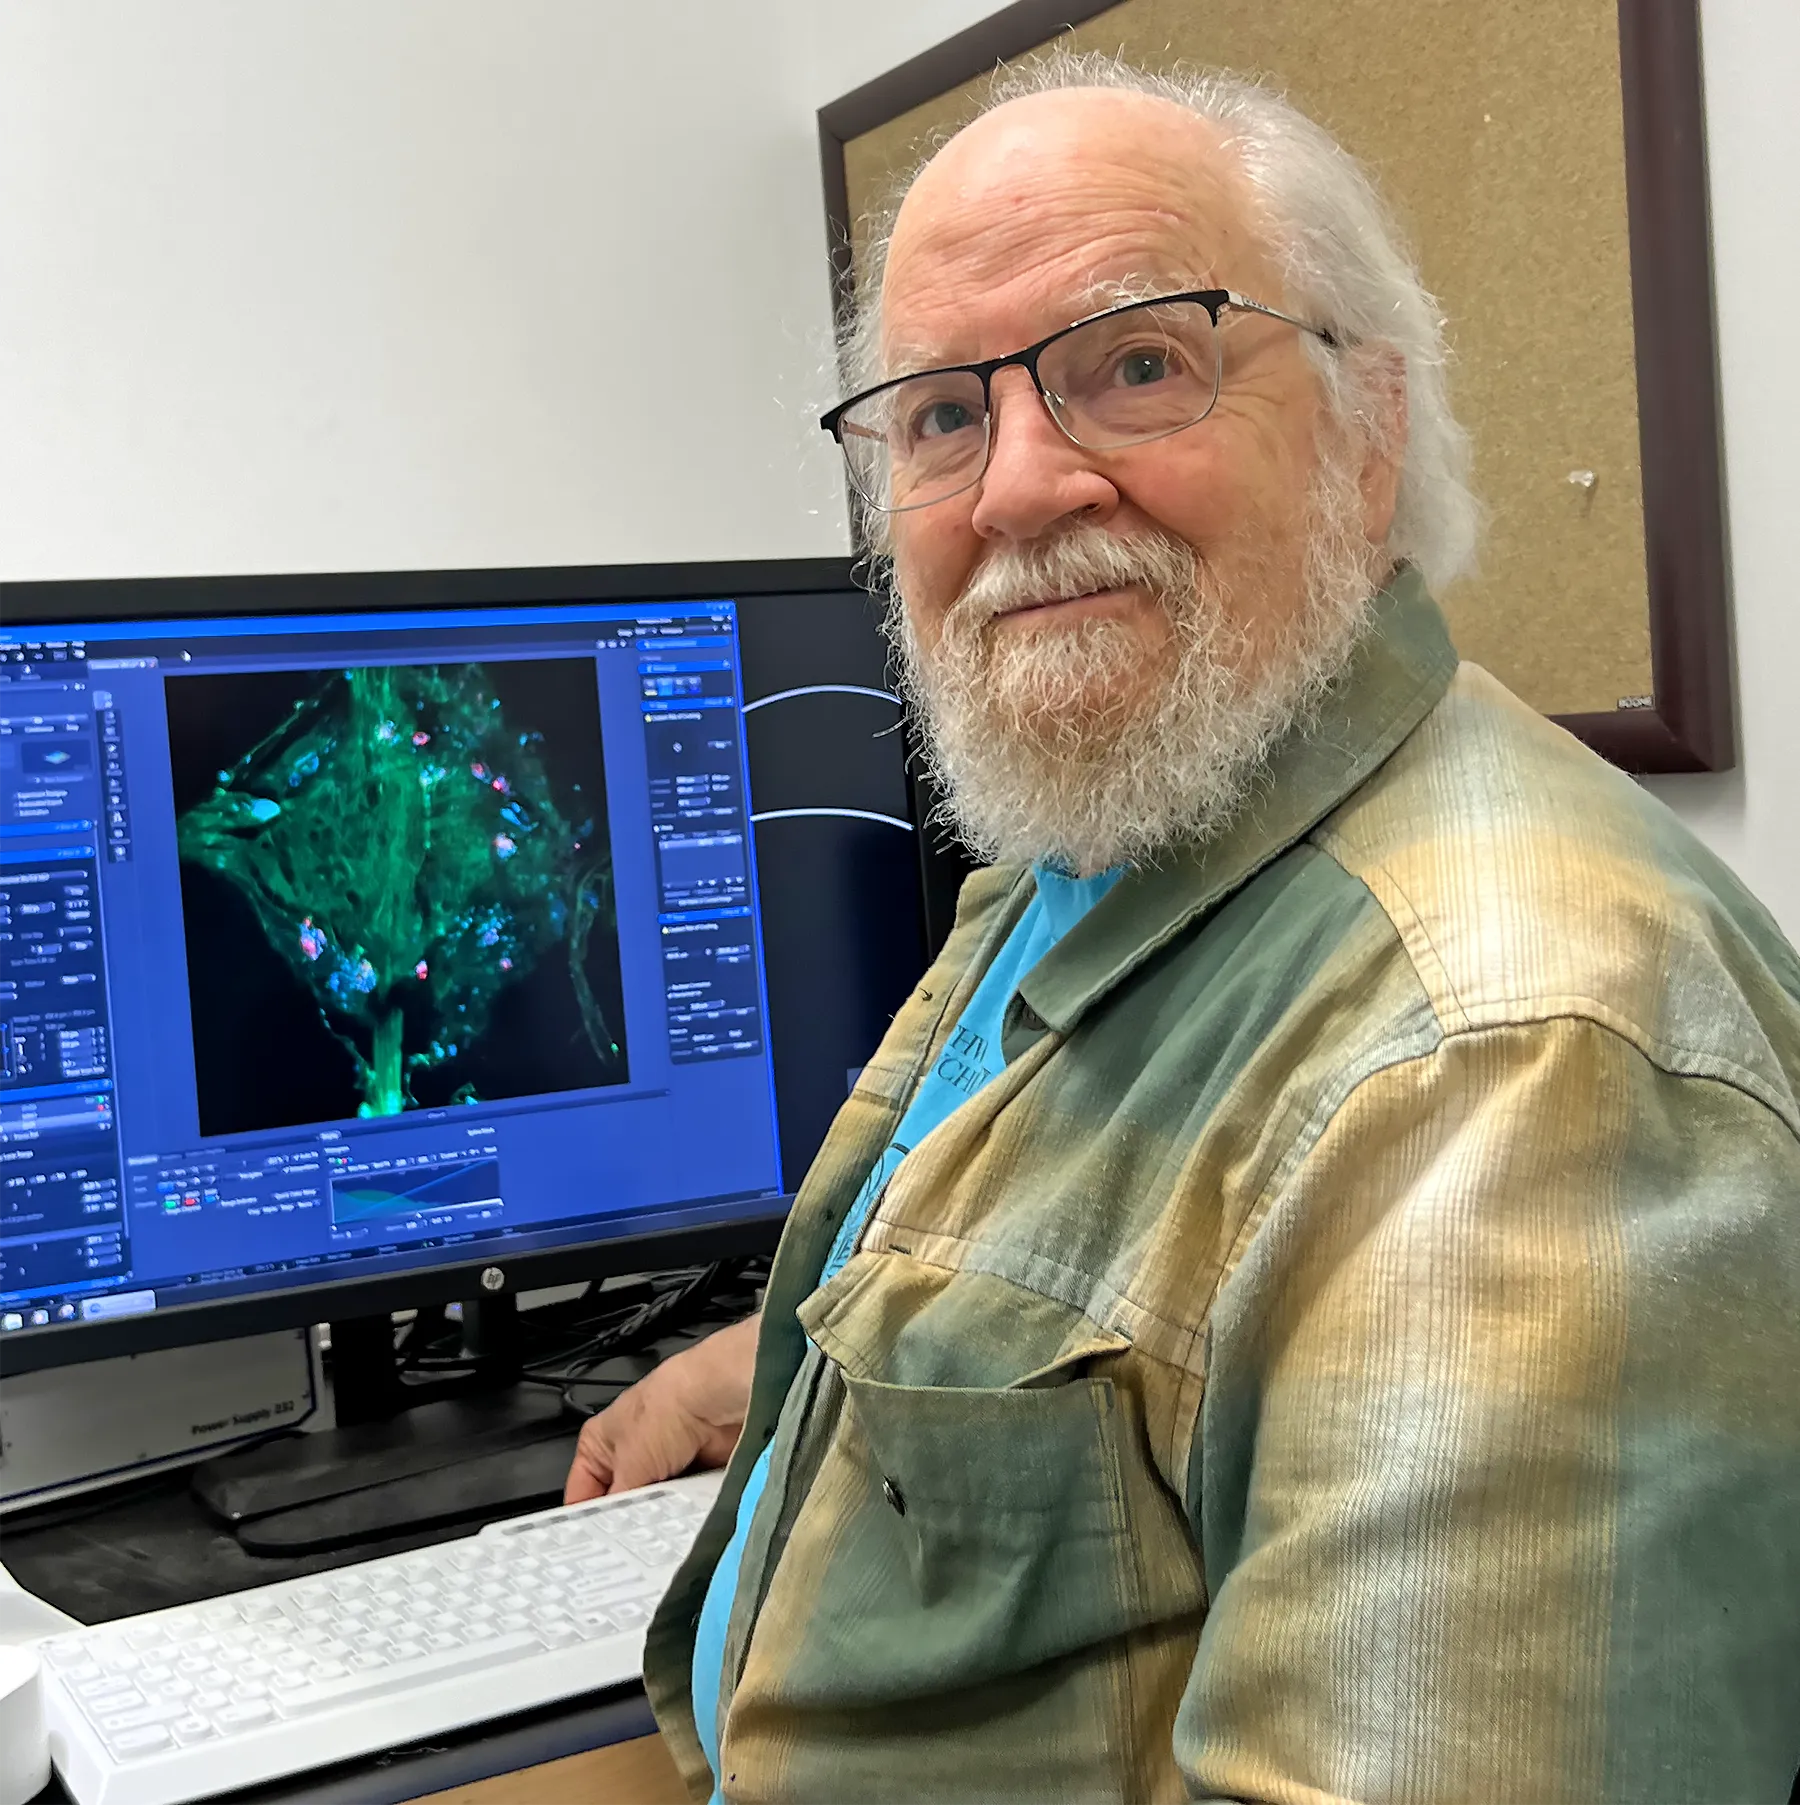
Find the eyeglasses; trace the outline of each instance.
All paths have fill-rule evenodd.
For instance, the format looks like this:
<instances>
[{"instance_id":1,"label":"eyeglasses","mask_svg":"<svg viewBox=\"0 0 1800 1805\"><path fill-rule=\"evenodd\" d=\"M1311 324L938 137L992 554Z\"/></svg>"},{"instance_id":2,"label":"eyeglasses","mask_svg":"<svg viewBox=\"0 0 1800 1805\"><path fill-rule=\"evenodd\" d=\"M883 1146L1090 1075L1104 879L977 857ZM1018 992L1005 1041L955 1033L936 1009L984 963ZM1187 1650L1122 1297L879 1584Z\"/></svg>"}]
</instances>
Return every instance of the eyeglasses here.
<instances>
[{"instance_id":1,"label":"eyeglasses","mask_svg":"<svg viewBox=\"0 0 1800 1805\"><path fill-rule=\"evenodd\" d=\"M1330 331L1222 289L1183 292L1131 303L1087 317L1010 355L893 378L845 401L822 417L819 425L838 440L856 493L881 512L896 513L928 506L974 487L986 472L992 441L992 377L1015 364L1026 371L1055 423L1074 444L1095 451L1151 442L1203 421L1218 400L1222 367L1221 316L1228 308L1255 313L1295 326L1336 349L1342 341Z\"/></svg>"}]
</instances>

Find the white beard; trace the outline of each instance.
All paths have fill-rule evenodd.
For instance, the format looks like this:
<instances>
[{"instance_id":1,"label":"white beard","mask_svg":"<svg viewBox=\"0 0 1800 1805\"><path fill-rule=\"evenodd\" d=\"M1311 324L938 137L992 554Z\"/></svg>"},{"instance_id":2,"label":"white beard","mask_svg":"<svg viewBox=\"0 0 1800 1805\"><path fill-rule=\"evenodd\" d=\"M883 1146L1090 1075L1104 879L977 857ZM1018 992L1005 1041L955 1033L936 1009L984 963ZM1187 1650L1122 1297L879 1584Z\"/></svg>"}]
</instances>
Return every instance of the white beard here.
<instances>
[{"instance_id":1,"label":"white beard","mask_svg":"<svg viewBox=\"0 0 1800 1805\"><path fill-rule=\"evenodd\" d=\"M1250 582L1232 595L1186 543L1164 533L1122 538L1083 522L1045 539L991 551L945 617L938 644L927 654L914 633L896 585L888 615L888 632L901 653L903 687L927 733L924 751L946 818L979 859L1048 862L1079 876L1154 859L1170 847L1213 839L1236 816L1275 743L1309 718L1347 664L1388 561L1365 537L1354 467L1342 452L1322 457L1308 498L1303 606L1272 641L1265 633L1254 661L1239 620L1254 618L1265 571L1252 564ZM1127 623L1106 618L1014 637L986 631L996 616L1027 602L1136 585L1167 611L1174 633L1173 668L1160 688L1141 684L1142 641Z\"/></svg>"}]
</instances>

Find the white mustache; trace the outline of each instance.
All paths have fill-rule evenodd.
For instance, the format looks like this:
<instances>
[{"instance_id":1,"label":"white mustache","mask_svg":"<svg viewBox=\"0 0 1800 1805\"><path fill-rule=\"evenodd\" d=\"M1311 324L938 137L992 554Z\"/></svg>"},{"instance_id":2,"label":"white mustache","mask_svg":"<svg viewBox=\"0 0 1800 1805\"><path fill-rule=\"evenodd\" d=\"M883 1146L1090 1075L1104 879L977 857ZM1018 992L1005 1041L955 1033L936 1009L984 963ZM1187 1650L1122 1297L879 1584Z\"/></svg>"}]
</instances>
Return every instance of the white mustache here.
<instances>
[{"instance_id":1,"label":"white mustache","mask_svg":"<svg viewBox=\"0 0 1800 1805\"><path fill-rule=\"evenodd\" d=\"M1078 525L1047 539L998 547L979 566L950 610L973 627L1015 612L1115 589L1141 588L1157 599L1189 599L1194 593L1199 563L1191 547L1167 534L1143 534L1123 538L1092 525Z\"/></svg>"}]
</instances>

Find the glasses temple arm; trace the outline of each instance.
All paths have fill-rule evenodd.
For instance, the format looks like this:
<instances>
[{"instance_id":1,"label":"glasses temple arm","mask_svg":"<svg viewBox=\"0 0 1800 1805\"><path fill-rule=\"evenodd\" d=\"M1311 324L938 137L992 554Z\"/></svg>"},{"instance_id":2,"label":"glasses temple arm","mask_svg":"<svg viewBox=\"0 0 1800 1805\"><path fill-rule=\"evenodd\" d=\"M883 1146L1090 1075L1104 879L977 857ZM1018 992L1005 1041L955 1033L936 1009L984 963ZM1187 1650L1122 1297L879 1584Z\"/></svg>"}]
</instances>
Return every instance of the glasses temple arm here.
<instances>
[{"instance_id":1,"label":"glasses temple arm","mask_svg":"<svg viewBox=\"0 0 1800 1805\"><path fill-rule=\"evenodd\" d=\"M1227 291L1227 304L1236 309L1254 312L1291 325L1321 339L1326 344L1334 349L1341 348L1344 342L1340 336L1332 331L1240 295L1232 291Z\"/></svg>"}]
</instances>

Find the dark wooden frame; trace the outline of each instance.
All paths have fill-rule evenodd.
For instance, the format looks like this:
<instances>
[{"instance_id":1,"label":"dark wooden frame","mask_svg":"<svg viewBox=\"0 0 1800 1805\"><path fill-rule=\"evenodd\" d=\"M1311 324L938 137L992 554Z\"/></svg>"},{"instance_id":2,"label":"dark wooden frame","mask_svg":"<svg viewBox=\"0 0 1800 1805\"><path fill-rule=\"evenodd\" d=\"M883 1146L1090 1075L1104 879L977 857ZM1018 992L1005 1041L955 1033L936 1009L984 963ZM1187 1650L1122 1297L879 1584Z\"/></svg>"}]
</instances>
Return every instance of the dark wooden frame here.
<instances>
[{"instance_id":1,"label":"dark wooden frame","mask_svg":"<svg viewBox=\"0 0 1800 1805\"><path fill-rule=\"evenodd\" d=\"M1726 770L1735 764L1735 727L1726 567L1698 0L1618 0L1622 96L1653 693L1649 706L1559 717L1559 722L1616 764L1638 773ZM835 309L841 322L849 302L851 241L844 145L853 139L1107 9L1117 0L1018 0L998 13L819 109L818 124Z\"/></svg>"}]
</instances>

